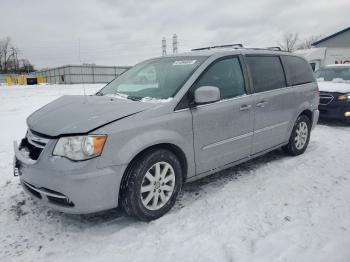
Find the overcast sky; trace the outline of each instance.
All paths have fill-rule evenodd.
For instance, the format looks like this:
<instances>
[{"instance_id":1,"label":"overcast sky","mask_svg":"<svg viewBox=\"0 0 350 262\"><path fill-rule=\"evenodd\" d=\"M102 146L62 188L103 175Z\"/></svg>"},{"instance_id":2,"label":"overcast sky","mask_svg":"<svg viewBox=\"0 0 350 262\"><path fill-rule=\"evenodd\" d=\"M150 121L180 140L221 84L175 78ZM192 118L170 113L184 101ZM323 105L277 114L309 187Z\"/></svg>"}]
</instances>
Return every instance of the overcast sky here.
<instances>
[{"instance_id":1,"label":"overcast sky","mask_svg":"<svg viewBox=\"0 0 350 262\"><path fill-rule=\"evenodd\" d=\"M257 1L213 0L175 0L171 1L159 0L38 0L1 0L0 33L0 38L10 36L15 44L21 51L22 56L27 58L38 68L67 64L90 63L105 65L132 65L141 60L161 54L161 40L163 36L167 38L167 52L171 52L171 38L173 33L177 33L179 38L179 52L187 51L192 48L216 44L241 43L245 45L258 47L269 46L275 46L285 33L298 32L301 38L313 35L328 35L350 26L349 14L350 6L350 0L261 0ZM80 40L80 62L79 59L79 38Z\"/></svg>"}]
</instances>

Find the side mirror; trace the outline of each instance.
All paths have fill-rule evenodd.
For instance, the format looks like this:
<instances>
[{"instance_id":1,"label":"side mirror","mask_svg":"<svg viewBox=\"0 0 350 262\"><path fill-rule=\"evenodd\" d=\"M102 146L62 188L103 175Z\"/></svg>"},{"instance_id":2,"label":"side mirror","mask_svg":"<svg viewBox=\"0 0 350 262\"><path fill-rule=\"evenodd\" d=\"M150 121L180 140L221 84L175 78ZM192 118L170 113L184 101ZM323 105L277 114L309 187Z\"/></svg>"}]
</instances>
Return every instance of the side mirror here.
<instances>
[{"instance_id":1,"label":"side mirror","mask_svg":"<svg viewBox=\"0 0 350 262\"><path fill-rule=\"evenodd\" d=\"M220 99L220 92L219 88L212 86L202 86L195 90L194 97L194 102L197 104L204 104L219 101Z\"/></svg>"}]
</instances>

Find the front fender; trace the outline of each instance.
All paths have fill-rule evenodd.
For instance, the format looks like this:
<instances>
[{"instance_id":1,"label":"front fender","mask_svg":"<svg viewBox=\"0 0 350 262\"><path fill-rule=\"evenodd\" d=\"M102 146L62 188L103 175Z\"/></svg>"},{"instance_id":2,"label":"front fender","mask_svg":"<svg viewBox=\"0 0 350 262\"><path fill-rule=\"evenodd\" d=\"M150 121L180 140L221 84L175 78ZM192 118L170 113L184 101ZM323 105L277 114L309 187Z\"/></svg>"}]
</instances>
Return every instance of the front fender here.
<instances>
[{"instance_id":1,"label":"front fender","mask_svg":"<svg viewBox=\"0 0 350 262\"><path fill-rule=\"evenodd\" d=\"M121 128L115 129L115 132L108 135L107 141L104 149L98 164L98 167L104 167L129 164L139 153L148 148L163 143L171 144L181 149L186 158L188 168L187 175L191 176L195 174L195 165L193 147L193 136L191 114L188 112L170 114L151 121L139 121L133 122L133 125L119 125L124 127L123 131ZM163 117L167 120L164 121Z\"/></svg>"}]
</instances>

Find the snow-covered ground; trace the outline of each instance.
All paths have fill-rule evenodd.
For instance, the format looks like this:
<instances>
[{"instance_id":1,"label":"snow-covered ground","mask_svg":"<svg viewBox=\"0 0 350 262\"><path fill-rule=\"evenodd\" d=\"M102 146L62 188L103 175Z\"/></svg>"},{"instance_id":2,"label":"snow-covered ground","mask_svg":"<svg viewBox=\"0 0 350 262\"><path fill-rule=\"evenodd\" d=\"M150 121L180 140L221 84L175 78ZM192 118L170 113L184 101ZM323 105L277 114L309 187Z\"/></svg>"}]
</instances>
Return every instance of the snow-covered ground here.
<instances>
[{"instance_id":1,"label":"snow-covered ground","mask_svg":"<svg viewBox=\"0 0 350 262\"><path fill-rule=\"evenodd\" d=\"M25 118L34 110L64 94L83 94L82 85L66 86L49 85L37 87L0 87L0 261L151 261L287 261L346 262L350 261L350 169L349 161L350 147L350 127L339 124L320 125L314 130L309 147L305 154L297 157L290 157L278 151L205 179L186 185L175 207L164 217L149 223L139 222L125 216L119 209L88 216L66 215L41 206L23 192L17 178L12 176L13 140L22 138L26 130ZM90 94L99 89L102 85L85 85L86 93Z\"/></svg>"}]
</instances>

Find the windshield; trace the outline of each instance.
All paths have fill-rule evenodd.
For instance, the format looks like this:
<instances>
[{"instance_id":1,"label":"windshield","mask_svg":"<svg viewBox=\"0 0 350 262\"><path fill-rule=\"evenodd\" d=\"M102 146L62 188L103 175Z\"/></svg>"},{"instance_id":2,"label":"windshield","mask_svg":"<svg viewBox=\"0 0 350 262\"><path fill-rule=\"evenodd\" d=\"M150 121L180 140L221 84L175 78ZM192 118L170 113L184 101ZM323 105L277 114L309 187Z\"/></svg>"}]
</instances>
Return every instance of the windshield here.
<instances>
[{"instance_id":1,"label":"windshield","mask_svg":"<svg viewBox=\"0 0 350 262\"><path fill-rule=\"evenodd\" d=\"M338 68L324 68L317 71L316 71L315 75L317 80L320 81L324 81L343 82L350 82L350 67L348 68L340 67Z\"/></svg>"},{"instance_id":2,"label":"windshield","mask_svg":"<svg viewBox=\"0 0 350 262\"><path fill-rule=\"evenodd\" d=\"M140 100L144 98L157 99L168 99L174 96L184 83L194 71L207 57L166 57L147 61L139 64L130 69L108 84L101 90L96 95L106 95L129 98L135 100Z\"/></svg>"}]
</instances>

